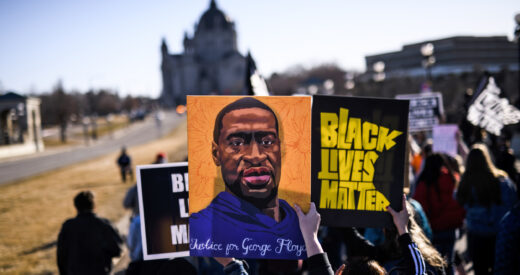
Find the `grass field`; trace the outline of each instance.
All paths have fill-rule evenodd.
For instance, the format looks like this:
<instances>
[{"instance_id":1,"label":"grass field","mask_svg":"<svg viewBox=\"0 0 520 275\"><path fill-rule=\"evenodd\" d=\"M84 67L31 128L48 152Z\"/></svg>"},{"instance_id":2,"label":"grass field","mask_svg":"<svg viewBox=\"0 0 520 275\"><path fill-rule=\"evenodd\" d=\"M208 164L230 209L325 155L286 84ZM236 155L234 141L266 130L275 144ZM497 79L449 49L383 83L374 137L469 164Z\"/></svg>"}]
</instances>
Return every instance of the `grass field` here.
<instances>
[{"instance_id":1,"label":"grass field","mask_svg":"<svg viewBox=\"0 0 520 275\"><path fill-rule=\"evenodd\" d=\"M5 186L0 186L0 274L57 274L56 257L56 239L62 224L66 219L76 215L72 200L79 191L89 189L95 192L96 198L96 211L99 215L107 218L116 223L126 212L122 207L122 200L126 191L132 185L121 183L118 168L115 162L119 152L115 152L102 157L77 164L72 165ZM186 120L178 128L165 138L140 146L128 148L128 152L132 158L135 165L152 163L157 152L161 151L166 152L170 162L183 161L187 155Z\"/></svg>"}]
</instances>

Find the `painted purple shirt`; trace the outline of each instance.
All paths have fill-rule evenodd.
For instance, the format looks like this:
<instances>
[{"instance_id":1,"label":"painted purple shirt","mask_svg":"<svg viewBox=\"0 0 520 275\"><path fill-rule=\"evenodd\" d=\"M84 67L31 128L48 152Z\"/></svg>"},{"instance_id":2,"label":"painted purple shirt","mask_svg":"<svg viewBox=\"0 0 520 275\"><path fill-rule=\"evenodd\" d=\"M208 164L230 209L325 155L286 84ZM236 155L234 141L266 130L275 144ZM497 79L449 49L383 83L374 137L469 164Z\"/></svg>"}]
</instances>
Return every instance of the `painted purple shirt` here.
<instances>
[{"instance_id":1,"label":"painted purple shirt","mask_svg":"<svg viewBox=\"0 0 520 275\"><path fill-rule=\"evenodd\" d=\"M190 216L190 256L197 256L279 259L306 259L306 252L296 213L286 201L279 199L279 208L286 216L279 222L264 214L253 205L227 192L220 192L206 208Z\"/></svg>"}]
</instances>

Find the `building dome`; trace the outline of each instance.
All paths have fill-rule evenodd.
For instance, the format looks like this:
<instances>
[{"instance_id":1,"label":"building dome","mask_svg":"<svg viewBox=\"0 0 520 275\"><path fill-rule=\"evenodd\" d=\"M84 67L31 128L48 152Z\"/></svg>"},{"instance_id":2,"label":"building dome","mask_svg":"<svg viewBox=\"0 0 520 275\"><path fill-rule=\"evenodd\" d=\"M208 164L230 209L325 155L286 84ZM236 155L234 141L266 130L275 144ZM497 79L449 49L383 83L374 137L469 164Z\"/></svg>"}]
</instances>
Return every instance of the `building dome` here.
<instances>
[{"instance_id":1,"label":"building dome","mask_svg":"<svg viewBox=\"0 0 520 275\"><path fill-rule=\"evenodd\" d=\"M209 9L205 11L201 18L197 27L197 32L201 30L210 30L219 28L222 29L233 29L233 24L229 17L226 16L217 6L214 0L212 0Z\"/></svg>"}]
</instances>

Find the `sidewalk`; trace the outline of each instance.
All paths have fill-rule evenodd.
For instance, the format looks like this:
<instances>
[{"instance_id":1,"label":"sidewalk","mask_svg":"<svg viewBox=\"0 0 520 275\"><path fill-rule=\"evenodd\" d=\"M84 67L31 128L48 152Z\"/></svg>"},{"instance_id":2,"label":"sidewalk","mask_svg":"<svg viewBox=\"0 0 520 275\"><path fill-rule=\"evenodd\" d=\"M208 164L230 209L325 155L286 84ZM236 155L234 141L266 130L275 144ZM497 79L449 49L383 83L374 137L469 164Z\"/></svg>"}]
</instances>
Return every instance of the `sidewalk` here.
<instances>
[{"instance_id":1,"label":"sidewalk","mask_svg":"<svg viewBox=\"0 0 520 275\"><path fill-rule=\"evenodd\" d=\"M46 147L43 151L30 154L8 157L0 158L0 163L7 162L15 161L32 158L50 155L56 154L58 153L72 151L78 149L92 147L123 136L128 132L134 129L138 128L143 127L147 120L152 119L151 117L146 120L130 123L129 126L115 130L112 134L106 134L99 137L96 140L90 139L88 144L85 144L84 139L76 139L77 142L70 144L61 145L57 146ZM73 139L72 134L69 134L69 139Z\"/></svg>"},{"instance_id":2,"label":"sidewalk","mask_svg":"<svg viewBox=\"0 0 520 275\"><path fill-rule=\"evenodd\" d=\"M2 176L0 179L0 185L5 184L53 170L69 165L92 159L110 153L118 152L123 146L132 147L150 142L164 136L172 131L184 118L178 115L174 112L168 112L165 116L164 122L159 128L152 118L115 132L112 137L108 135L101 137L94 143L88 146L83 144L79 145L66 146L57 149L25 156L0 160L0 173Z\"/></svg>"}]
</instances>

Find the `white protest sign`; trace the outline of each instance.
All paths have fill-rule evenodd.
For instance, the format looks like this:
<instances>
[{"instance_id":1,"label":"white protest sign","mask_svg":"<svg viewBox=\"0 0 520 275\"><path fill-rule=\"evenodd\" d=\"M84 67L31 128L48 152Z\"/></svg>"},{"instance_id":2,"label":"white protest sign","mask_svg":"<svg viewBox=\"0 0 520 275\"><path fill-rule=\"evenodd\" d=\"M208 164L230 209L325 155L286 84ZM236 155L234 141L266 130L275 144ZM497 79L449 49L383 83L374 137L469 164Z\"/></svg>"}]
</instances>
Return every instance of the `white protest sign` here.
<instances>
[{"instance_id":1,"label":"white protest sign","mask_svg":"<svg viewBox=\"0 0 520 275\"><path fill-rule=\"evenodd\" d=\"M410 132L415 132L427 130L431 130L433 126L439 124L439 117L443 114L444 110L443 109L442 94L438 92L432 93L408 94L397 95L396 99L407 99L410 101L409 114L409 128Z\"/></svg>"},{"instance_id":2,"label":"white protest sign","mask_svg":"<svg viewBox=\"0 0 520 275\"><path fill-rule=\"evenodd\" d=\"M433 127L433 152L442 152L447 153L453 156L457 155L457 139L456 134L458 130L458 126L453 124L445 124L441 125L437 125Z\"/></svg>"},{"instance_id":3,"label":"white protest sign","mask_svg":"<svg viewBox=\"0 0 520 275\"><path fill-rule=\"evenodd\" d=\"M515 124L520 121L520 110L509 104L509 101L505 98L499 98L500 90L496 84L493 77L489 77L487 85L481 93L476 98L473 103L469 108L467 118L469 122L476 126L478 126L495 135L499 136L504 125Z\"/></svg>"}]
</instances>

